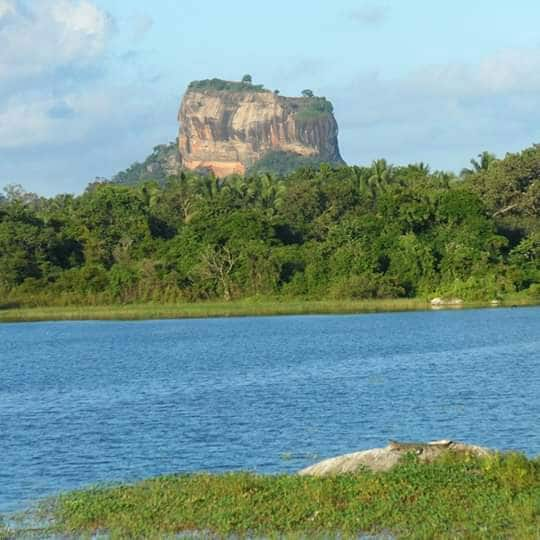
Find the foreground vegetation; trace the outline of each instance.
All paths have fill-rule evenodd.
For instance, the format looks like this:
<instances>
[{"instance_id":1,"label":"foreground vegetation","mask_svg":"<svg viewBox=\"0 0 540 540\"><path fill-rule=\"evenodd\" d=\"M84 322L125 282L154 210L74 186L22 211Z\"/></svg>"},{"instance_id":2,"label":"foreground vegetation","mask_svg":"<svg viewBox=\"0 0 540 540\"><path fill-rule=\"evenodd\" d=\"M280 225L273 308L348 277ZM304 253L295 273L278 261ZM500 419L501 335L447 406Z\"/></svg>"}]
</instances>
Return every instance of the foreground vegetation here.
<instances>
[{"instance_id":1,"label":"foreground vegetation","mask_svg":"<svg viewBox=\"0 0 540 540\"><path fill-rule=\"evenodd\" d=\"M530 460L519 454L506 454L484 458L444 456L434 464L419 464L412 455L401 465L389 473L362 472L357 474L322 478L291 476L261 476L239 473L216 476L204 474L162 477L132 485L97 488L65 494L44 508L45 515L51 519L58 534L90 535L97 531L108 531L112 538L157 538L185 531L198 531L219 536L300 538L331 537L351 538L363 533L389 533L398 538L501 538L532 539L540 536L540 459Z\"/></svg>"},{"instance_id":2,"label":"foreground vegetation","mask_svg":"<svg viewBox=\"0 0 540 540\"><path fill-rule=\"evenodd\" d=\"M431 170L423 164L395 168L381 159L368 167L319 165L279 177L264 173L220 179L186 172L160 183L151 181L132 186L104 182L92 184L81 196L63 195L44 199L12 185L0 199L0 304L27 307L60 306L96 306L125 304L182 305L195 302L240 301L255 297L276 299L275 312L282 312L278 304L319 301L336 302L443 297L459 297L467 301L486 301L514 297L540 300L540 146L535 146L519 154L510 154L500 161L486 153L459 177Z\"/></svg>"}]
</instances>

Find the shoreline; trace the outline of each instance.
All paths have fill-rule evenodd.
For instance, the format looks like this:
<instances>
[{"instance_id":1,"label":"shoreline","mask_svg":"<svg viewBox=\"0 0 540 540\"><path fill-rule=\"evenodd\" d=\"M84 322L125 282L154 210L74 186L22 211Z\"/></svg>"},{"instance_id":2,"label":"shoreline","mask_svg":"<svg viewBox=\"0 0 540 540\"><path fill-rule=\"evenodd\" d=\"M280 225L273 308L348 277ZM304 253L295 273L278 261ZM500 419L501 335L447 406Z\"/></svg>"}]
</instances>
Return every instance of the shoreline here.
<instances>
[{"instance_id":1,"label":"shoreline","mask_svg":"<svg viewBox=\"0 0 540 540\"><path fill-rule=\"evenodd\" d=\"M344 315L422 311L432 311L466 309L486 309L532 307L540 305L540 300L523 298L504 301L496 305L486 302L468 302L458 305L433 306L426 299L407 299L340 301L327 300L307 301L245 300L226 302L206 302L179 304L154 304L150 303L101 305L93 306L0 307L0 323L74 321L132 321L211 318L317 315Z\"/></svg>"}]
</instances>

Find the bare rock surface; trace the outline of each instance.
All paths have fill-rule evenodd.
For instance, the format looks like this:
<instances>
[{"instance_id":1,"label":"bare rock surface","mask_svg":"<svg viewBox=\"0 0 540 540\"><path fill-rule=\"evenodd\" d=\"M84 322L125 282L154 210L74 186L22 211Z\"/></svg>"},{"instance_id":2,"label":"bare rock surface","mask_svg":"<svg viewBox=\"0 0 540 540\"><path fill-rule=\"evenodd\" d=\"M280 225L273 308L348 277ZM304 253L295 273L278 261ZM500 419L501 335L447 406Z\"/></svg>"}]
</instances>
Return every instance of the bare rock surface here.
<instances>
[{"instance_id":1,"label":"bare rock surface","mask_svg":"<svg viewBox=\"0 0 540 540\"><path fill-rule=\"evenodd\" d=\"M447 306L461 307L464 303L463 299L457 298L446 298L448 299L438 297L433 299L430 301L432 307Z\"/></svg>"},{"instance_id":2,"label":"bare rock surface","mask_svg":"<svg viewBox=\"0 0 540 540\"><path fill-rule=\"evenodd\" d=\"M482 457L490 454L491 450L478 446L446 440L423 443L409 443L392 441L384 448L377 448L344 455L328 459L301 470L298 474L306 476L321 476L353 473L365 468L375 472L383 472L391 469L398 464L401 459L409 453L414 453L421 462L431 462L443 453L449 451Z\"/></svg>"}]
</instances>

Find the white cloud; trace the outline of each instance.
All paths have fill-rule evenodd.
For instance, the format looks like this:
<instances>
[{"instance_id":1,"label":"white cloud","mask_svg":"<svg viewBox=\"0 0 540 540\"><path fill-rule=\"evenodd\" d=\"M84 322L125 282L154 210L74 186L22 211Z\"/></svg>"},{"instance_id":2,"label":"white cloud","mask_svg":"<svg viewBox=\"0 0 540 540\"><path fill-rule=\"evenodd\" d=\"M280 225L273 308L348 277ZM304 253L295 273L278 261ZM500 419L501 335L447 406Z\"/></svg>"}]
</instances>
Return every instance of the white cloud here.
<instances>
[{"instance_id":1,"label":"white cloud","mask_svg":"<svg viewBox=\"0 0 540 540\"><path fill-rule=\"evenodd\" d=\"M109 86L106 92L102 92L93 84L91 87L59 96L32 91L19 95L13 96L0 106L0 151L46 146L53 148L69 144L80 144L81 148L101 140L118 138L120 132L126 138L129 132L147 128L153 122L153 115L162 113L162 108L151 104L152 96L150 88L146 86ZM175 130L174 109L170 112L171 134Z\"/></svg>"},{"instance_id":2,"label":"white cloud","mask_svg":"<svg viewBox=\"0 0 540 540\"><path fill-rule=\"evenodd\" d=\"M93 107L89 107L86 102L90 96L65 95L60 99L34 91L11 97L0 110L0 150L14 149L48 144L61 145L69 142L82 141L96 121L107 116L109 110L103 110L99 97Z\"/></svg>"},{"instance_id":3,"label":"white cloud","mask_svg":"<svg viewBox=\"0 0 540 540\"><path fill-rule=\"evenodd\" d=\"M155 83L149 80L150 68L126 69L125 63L111 50L113 33L120 30L129 37L133 31L144 33L150 29L153 20L142 16L119 25L92 0L0 0L0 186L9 182L17 182L37 191L50 193L60 189L79 189L96 175L108 175L127 166L136 155L144 156L146 150L174 136L176 129L175 115L177 106L176 95L156 97Z\"/></svg>"},{"instance_id":4,"label":"white cloud","mask_svg":"<svg viewBox=\"0 0 540 540\"><path fill-rule=\"evenodd\" d=\"M88 0L39 0L39 2L19 0L15 3L4 0L0 0L0 10L12 14L0 29L0 81L16 82L21 83L23 78L38 77L64 67L85 66L92 62L104 52L111 30L111 21L109 16Z\"/></svg>"},{"instance_id":5,"label":"white cloud","mask_svg":"<svg viewBox=\"0 0 540 540\"><path fill-rule=\"evenodd\" d=\"M6 0L0 0L0 21L2 20L1 19L10 15L14 15L16 13L15 6L12 1Z\"/></svg>"},{"instance_id":6,"label":"white cloud","mask_svg":"<svg viewBox=\"0 0 540 540\"><path fill-rule=\"evenodd\" d=\"M540 48L516 50L504 50L485 58L477 64L453 64L426 66L398 79L385 79L378 73L362 74L344 88L328 90L328 94L335 96L336 113L341 130L341 141L345 158L353 163L368 162L378 157L385 157L396 162L430 161L437 167L459 169L473 156L486 149L502 155L508 151L516 151L540 140Z\"/></svg>"},{"instance_id":7,"label":"white cloud","mask_svg":"<svg viewBox=\"0 0 540 540\"><path fill-rule=\"evenodd\" d=\"M0 28L0 150L20 148L55 142L61 144L68 140L81 140L88 128L100 118L99 112L81 104L83 96L99 95L92 80L87 80L86 74L100 68L111 32L111 18L89 0L0 0L0 13L10 14ZM79 119L79 127L74 125Z\"/></svg>"},{"instance_id":8,"label":"white cloud","mask_svg":"<svg viewBox=\"0 0 540 540\"><path fill-rule=\"evenodd\" d=\"M106 13L100 10L94 5L86 0L74 3L70 0L58 0L51 5L50 12L51 18L60 33L59 41L67 58L76 58L82 56L86 58L98 56L104 50L110 29L110 20Z\"/></svg>"},{"instance_id":9,"label":"white cloud","mask_svg":"<svg viewBox=\"0 0 540 540\"><path fill-rule=\"evenodd\" d=\"M108 87L105 93L94 87L78 94L69 94L60 99L27 95L23 103L12 102L8 110L0 111L0 139L4 144L0 146L0 186L12 183L20 183L30 190L43 194L54 194L60 192L80 192L95 176L109 176L125 168L136 159L142 159L156 145L174 139L177 128L175 117L178 104L175 99L155 101L155 96L149 87L131 85Z\"/></svg>"},{"instance_id":10,"label":"white cloud","mask_svg":"<svg viewBox=\"0 0 540 540\"><path fill-rule=\"evenodd\" d=\"M412 73L405 81L405 85L415 91L439 95L458 96L469 96L498 95L515 92L524 92L540 90L540 49L509 49L501 51L482 60L478 65L454 64L427 66Z\"/></svg>"}]
</instances>

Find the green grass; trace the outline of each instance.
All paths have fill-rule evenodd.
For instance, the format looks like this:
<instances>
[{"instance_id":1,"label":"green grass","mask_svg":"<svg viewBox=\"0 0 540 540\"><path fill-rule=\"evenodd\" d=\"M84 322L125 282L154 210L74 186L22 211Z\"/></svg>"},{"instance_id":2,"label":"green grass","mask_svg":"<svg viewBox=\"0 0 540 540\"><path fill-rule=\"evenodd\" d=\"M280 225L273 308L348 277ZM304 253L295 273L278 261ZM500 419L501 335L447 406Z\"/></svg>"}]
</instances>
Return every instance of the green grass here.
<instances>
[{"instance_id":1,"label":"green grass","mask_svg":"<svg viewBox=\"0 0 540 540\"><path fill-rule=\"evenodd\" d=\"M10 530L4 525L0 522L0 540L7 540L9 537L10 539Z\"/></svg>"},{"instance_id":2,"label":"green grass","mask_svg":"<svg viewBox=\"0 0 540 540\"><path fill-rule=\"evenodd\" d=\"M530 460L518 453L482 458L447 456L430 465L418 463L413 456L389 473L363 473L323 478L291 476L263 476L241 473L216 476L204 474L161 477L136 484L97 488L64 494L47 507L45 515L52 520L54 531L60 534L89 536L98 531L107 531L111 538L164 538L185 531L200 531L207 537L214 533L217 537L284 538L353 538L362 533L389 533L398 538L454 538L491 539L502 538L529 539L540 538L540 459Z\"/></svg>"},{"instance_id":3,"label":"green grass","mask_svg":"<svg viewBox=\"0 0 540 540\"><path fill-rule=\"evenodd\" d=\"M252 299L232 302L205 302L178 304L140 304L81 306L17 307L16 304L0 307L0 322L24 322L58 320L136 320L189 318L290 315L319 314L345 314L408 311L430 309L429 303L422 299L355 300L334 301L330 300L318 301L290 300L285 301L273 300L256 300ZM511 302L511 305L533 305L539 303L530 299L522 298ZM480 303L468 303L463 307L486 307L490 304Z\"/></svg>"},{"instance_id":4,"label":"green grass","mask_svg":"<svg viewBox=\"0 0 540 540\"><path fill-rule=\"evenodd\" d=\"M429 306L424 300L408 299L397 299L393 300L349 301L286 301L266 300L262 301L250 300L227 302L204 302L173 305L155 304L138 304L91 306L9 307L0 311L0 322L38 321L53 320L132 320L152 319L251 316L352 313L365 312L398 311L425 309Z\"/></svg>"}]
</instances>

